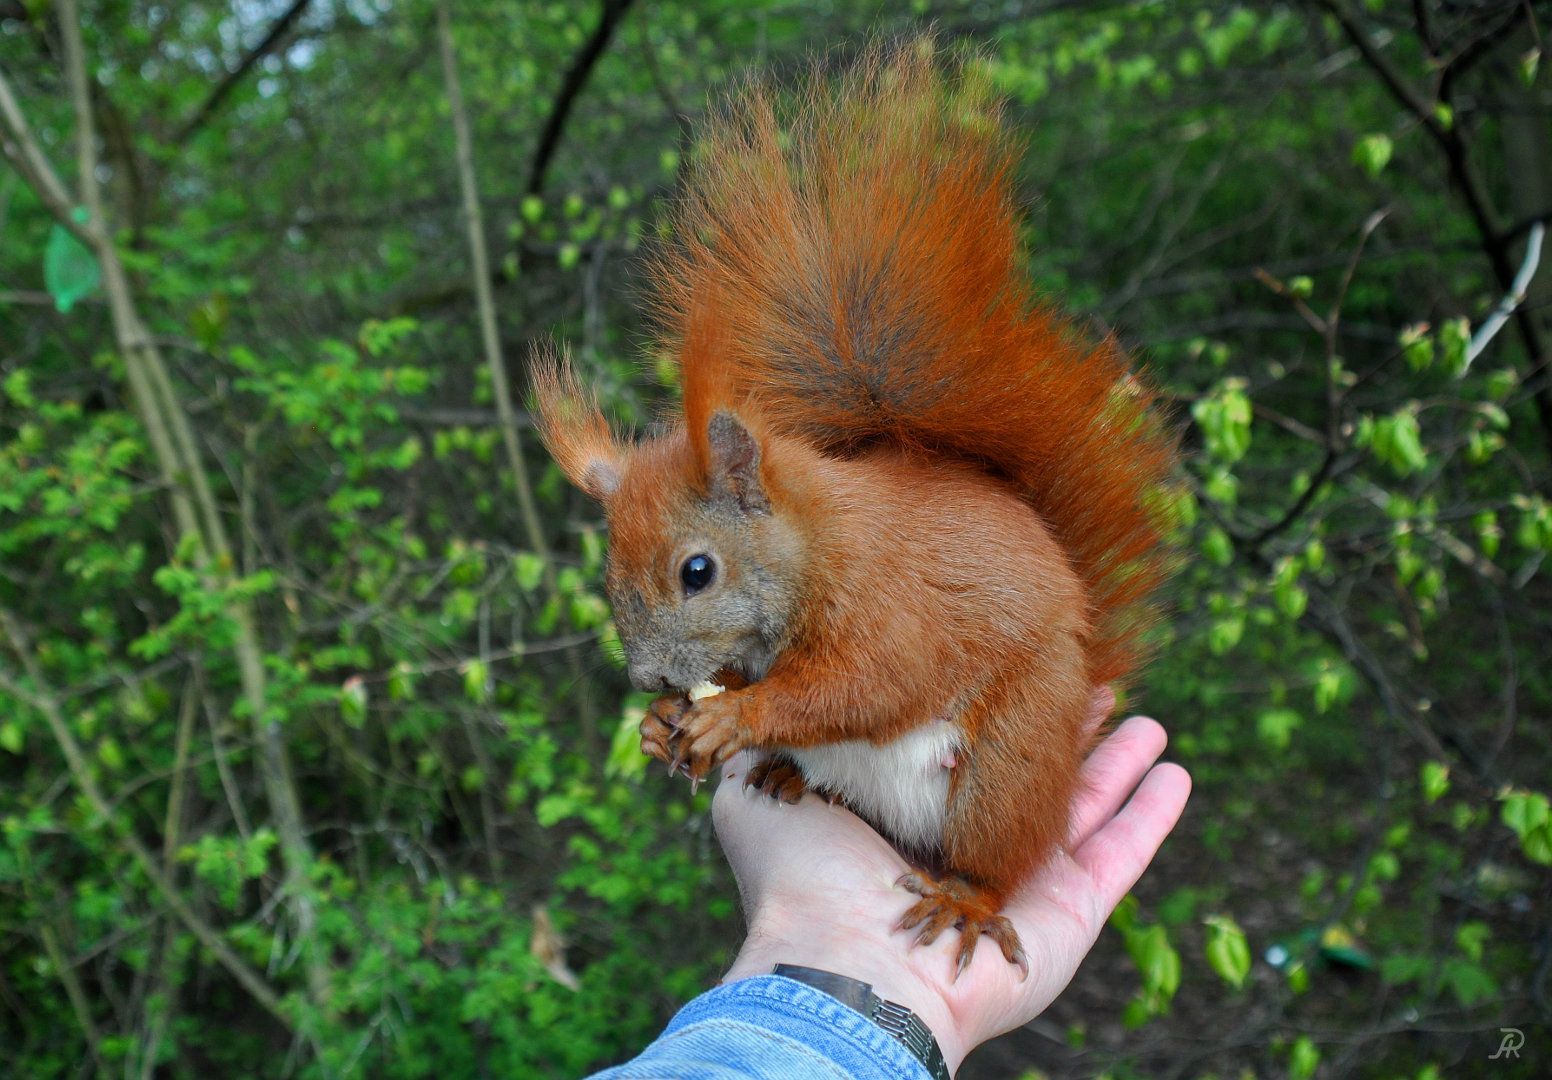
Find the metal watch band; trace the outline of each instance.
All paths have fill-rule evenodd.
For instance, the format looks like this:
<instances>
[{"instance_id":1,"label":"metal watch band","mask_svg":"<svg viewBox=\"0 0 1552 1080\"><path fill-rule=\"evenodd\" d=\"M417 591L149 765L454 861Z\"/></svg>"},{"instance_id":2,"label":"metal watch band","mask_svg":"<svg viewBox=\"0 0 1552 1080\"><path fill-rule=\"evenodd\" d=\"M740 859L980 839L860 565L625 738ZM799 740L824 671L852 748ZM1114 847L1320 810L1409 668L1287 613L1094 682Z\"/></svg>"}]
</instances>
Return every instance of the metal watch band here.
<instances>
[{"instance_id":1,"label":"metal watch band","mask_svg":"<svg viewBox=\"0 0 1552 1080\"><path fill-rule=\"evenodd\" d=\"M778 963L773 970L773 974L802 982L830 995L861 1014L903 1045L926 1069L935 1080L951 1080L946 1063L936 1039L917 1015L904 1005L882 999L873 992L871 984L820 969Z\"/></svg>"}]
</instances>

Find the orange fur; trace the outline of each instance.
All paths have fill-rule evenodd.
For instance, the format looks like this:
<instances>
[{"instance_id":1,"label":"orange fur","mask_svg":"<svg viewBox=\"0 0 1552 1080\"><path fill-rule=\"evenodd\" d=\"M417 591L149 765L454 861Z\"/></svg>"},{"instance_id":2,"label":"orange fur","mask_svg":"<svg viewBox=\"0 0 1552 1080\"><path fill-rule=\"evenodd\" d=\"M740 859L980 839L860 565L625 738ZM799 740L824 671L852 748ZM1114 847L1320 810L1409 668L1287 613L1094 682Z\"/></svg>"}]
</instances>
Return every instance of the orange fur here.
<instances>
[{"instance_id":1,"label":"orange fur","mask_svg":"<svg viewBox=\"0 0 1552 1080\"><path fill-rule=\"evenodd\" d=\"M558 360L551 354L540 354L534 358L531 366L539 429L552 455L568 478L581 489L599 500L611 495L619 483L621 454L594 395L580 383L568 361Z\"/></svg>"},{"instance_id":2,"label":"orange fur","mask_svg":"<svg viewBox=\"0 0 1552 1080\"><path fill-rule=\"evenodd\" d=\"M923 900L911 910L933 932L957 918L972 951L977 932L991 934L1015 960L1017 937L993 916L1004 897L1062 842L1088 737L1086 721L1093 687L1128 677L1141 661L1151 596L1170 566L1150 494L1164 483L1175 453L1152 410L1153 397L1113 342L1089 343L1034 298L1021 268L1011 178L1015 155L994 101L971 76L944 77L928 42L872 50L832 93L817 89L784 113L771 90L751 86L706 134L675 222L677 242L655 266L666 337L681 365L684 421L665 436L622 449L575 378L548 362L537 377L541 434L570 478L605 501L611 530L610 587L625 644L674 667L680 689L735 660L757 639L774 656L745 689L657 709L643 726L644 747L667 758L678 740L696 776L741 746L800 749L862 739L880 747L938 719L951 721L964 738L949 784L940 849L906 853L964 881L939 889L917 881ZM720 599L687 598L676 574L688 552L715 551ZM660 668L642 660L640 684L652 685Z\"/></svg>"},{"instance_id":3,"label":"orange fur","mask_svg":"<svg viewBox=\"0 0 1552 1080\"><path fill-rule=\"evenodd\" d=\"M691 439L714 407L752 402L778 429L801 435L826 451L845 453L876 441L912 445L983 464L1010 480L1048 525L1086 584L1095 628L1087 662L1095 684L1123 680L1142 660L1140 636L1153 615L1146 601L1168 572L1160 525L1144 504L1172 467L1173 445L1149 410L1154 397L1113 342L1090 343L1034 298L1022 268L1012 185L1015 145L1000 124L999 105L973 77L944 78L927 42L871 51L833 93L811 92L783 118L773 91L756 84L730 104L702 142L675 225L679 242L657 265L662 314L681 364ZM708 296L716 296L717 333L707 333Z\"/></svg>"}]
</instances>

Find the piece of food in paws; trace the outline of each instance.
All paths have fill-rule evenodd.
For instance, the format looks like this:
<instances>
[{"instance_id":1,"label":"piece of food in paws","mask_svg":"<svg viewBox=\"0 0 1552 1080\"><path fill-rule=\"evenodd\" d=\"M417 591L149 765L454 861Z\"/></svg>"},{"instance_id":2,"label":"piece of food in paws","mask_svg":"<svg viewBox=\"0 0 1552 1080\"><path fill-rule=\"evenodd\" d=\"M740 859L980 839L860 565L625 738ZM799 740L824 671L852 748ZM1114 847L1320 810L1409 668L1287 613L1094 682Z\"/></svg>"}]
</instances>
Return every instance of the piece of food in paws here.
<instances>
[{"instance_id":1,"label":"piece of food in paws","mask_svg":"<svg viewBox=\"0 0 1552 1080\"><path fill-rule=\"evenodd\" d=\"M692 703L724 693L727 688L723 686L708 680L697 684L688 689L687 695Z\"/></svg>"}]
</instances>

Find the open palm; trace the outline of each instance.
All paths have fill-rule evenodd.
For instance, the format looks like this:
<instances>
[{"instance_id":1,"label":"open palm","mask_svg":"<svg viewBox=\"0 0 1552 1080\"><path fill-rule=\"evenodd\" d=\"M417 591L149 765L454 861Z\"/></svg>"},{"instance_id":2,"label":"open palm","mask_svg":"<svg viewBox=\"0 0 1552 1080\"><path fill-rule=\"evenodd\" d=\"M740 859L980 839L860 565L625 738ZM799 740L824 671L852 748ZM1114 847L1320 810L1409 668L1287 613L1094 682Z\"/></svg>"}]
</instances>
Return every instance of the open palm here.
<instances>
[{"instance_id":1,"label":"open palm","mask_svg":"<svg viewBox=\"0 0 1552 1080\"><path fill-rule=\"evenodd\" d=\"M713 807L718 834L739 883L751 932L726 981L768 973L777 962L818 967L872 983L878 995L912 1007L937 1036L952 1070L979 1043L1029 1021L1045 1009L1067 985L1112 911L1142 873L1181 814L1190 790L1189 776L1178 765L1155 764L1167 741L1162 727L1151 719L1133 716L1106 738L1085 763L1067 845L1010 899L1003 913L1014 923L1030 960L1027 980L986 941L960 979L954 980L954 934L930 946L913 947L914 934L892 932L897 919L914 898L894 885L908 867L890 845L855 815L810 794L794 805L780 804L742 785L750 759L743 754L726 764ZM1103 690L1095 701L1095 725L1108 713L1113 699Z\"/></svg>"}]
</instances>

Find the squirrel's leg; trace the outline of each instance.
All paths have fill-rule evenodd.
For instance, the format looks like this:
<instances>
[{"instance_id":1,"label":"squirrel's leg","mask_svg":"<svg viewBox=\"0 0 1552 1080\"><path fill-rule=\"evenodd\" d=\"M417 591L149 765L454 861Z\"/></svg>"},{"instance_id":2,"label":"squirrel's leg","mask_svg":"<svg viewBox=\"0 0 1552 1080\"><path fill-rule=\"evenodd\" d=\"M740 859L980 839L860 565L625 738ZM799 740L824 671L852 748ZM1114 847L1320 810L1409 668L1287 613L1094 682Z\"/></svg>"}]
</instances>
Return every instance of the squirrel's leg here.
<instances>
[{"instance_id":1,"label":"squirrel's leg","mask_svg":"<svg viewBox=\"0 0 1552 1080\"><path fill-rule=\"evenodd\" d=\"M786 662L749 687L730 691L679 707L661 698L643 726L643 750L655 754L661 747L671 751L671 771L682 769L693 779L703 777L738 751L750 748L803 747L855 739L884 741L905 731L920 713L919 704L937 688L915 685L907 679L875 680L860 678L843 680L813 674L801 663ZM648 746L648 727L654 736Z\"/></svg>"},{"instance_id":2,"label":"squirrel's leg","mask_svg":"<svg viewBox=\"0 0 1552 1080\"><path fill-rule=\"evenodd\" d=\"M797 764L789 757L778 752L768 754L748 770L743 784L781 802L795 805L807 791L814 790L816 794L833 804L838 800L837 794L810 788ZM685 716L693 706L686 695L666 695L655 700L650 706L640 725L642 752L667 763L673 763L675 746ZM677 769L688 772L691 766L679 762Z\"/></svg>"},{"instance_id":3,"label":"squirrel's leg","mask_svg":"<svg viewBox=\"0 0 1552 1080\"><path fill-rule=\"evenodd\" d=\"M920 928L916 943L929 944L950 925L960 929L955 976L970 964L981 933L994 940L1009 963L1018 964L1027 976L1027 960L1011 923L998 913L1005 899L1054 853L1064 839L1084 752L1090 691L1081 678L1057 678L1045 673L1023 674L1002 678L969 707L963 722L972 739L956 766L945 818L942 874L912 873L898 883L921 898L901 918L898 929Z\"/></svg>"}]
</instances>

